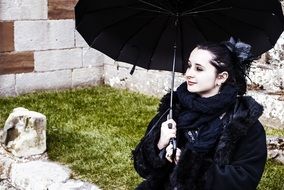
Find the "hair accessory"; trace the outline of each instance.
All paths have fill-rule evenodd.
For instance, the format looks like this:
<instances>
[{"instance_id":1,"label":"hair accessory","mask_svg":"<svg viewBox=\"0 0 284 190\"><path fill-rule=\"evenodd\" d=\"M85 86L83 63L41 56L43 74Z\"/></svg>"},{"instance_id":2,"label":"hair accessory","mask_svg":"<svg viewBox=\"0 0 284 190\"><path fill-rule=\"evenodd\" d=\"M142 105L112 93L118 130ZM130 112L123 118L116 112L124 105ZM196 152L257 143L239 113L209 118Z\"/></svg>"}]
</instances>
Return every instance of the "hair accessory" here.
<instances>
[{"instance_id":1,"label":"hair accessory","mask_svg":"<svg viewBox=\"0 0 284 190\"><path fill-rule=\"evenodd\" d=\"M240 41L239 39L237 40L236 40L232 37L230 37L230 40L225 43L225 44L230 51L235 53L238 58L240 62L251 59L252 57L251 49L251 45L245 43Z\"/></svg>"}]
</instances>

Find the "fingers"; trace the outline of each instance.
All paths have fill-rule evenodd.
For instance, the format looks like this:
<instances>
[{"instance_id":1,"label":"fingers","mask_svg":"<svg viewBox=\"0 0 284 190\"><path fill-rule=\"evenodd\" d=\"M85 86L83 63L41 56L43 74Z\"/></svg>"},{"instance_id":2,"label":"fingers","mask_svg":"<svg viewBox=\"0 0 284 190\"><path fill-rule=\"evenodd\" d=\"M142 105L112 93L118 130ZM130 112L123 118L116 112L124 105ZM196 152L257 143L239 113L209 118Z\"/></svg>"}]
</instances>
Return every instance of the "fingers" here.
<instances>
[{"instance_id":1,"label":"fingers","mask_svg":"<svg viewBox=\"0 0 284 190\"><path fill-rule=\"evenodd\" d=\"M171 144L167 146L166 149L166 153L165 157L168 161L172 163L173 162L172 157L173 151L173 147ZM174 161L176 165L177 164L180 158L181 154L181 150L178 148L177 147L176 154Z\"/></svg>"},{"instance_id":2,"label":"fingers","mask_svg":"<svg viewBox=\"0 0 284 190\"><path fill-rule=\"evenodd\" d=\"M166 149L166 156L165 156L168 161L172 163L174 161L171 159L173 152L173 148L172 144L171 144L167 146Z\"/></svg>"},{"instance_id":3,"label":"fingers","mask_svg":"<svg viewBox=\"0 0 284 190\"><path fill-rule=\"evenodd\" d=\"M177 164L180 158L181 152L182 151L178 148L177 147L176 153L175 164Z\"/></svg>"},{"instance_id":4,"label":"fingers","mask_svg":"<svg viewBox=\"0 0 284 190\"><path fill-rule=\"evenodd\" d=\"M173 119L169 119L171 120L168 120L162 123L161 127L160 138L158 142L158 145L157 145L159 149L161 149L165 147L169 144L169 140L172 138L176 138L176 124L174 120ZM169 124L171 124L171 126L169 129Z\"/></svg>"}]
</instances>

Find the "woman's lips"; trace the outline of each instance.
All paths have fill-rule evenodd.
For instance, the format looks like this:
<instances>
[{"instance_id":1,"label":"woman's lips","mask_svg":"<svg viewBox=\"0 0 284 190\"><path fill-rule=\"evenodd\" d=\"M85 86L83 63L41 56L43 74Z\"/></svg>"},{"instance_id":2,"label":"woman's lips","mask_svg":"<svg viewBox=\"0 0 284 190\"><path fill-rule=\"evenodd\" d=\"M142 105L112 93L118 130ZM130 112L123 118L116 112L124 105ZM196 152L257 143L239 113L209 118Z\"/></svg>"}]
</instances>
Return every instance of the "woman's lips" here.
<instances>
[{"instance_id":1,"label":"woman's lips","mask_svg":"<svg viewBox=\"0 0 284 190\"><path fill-rule=\"evenodd\" d=\"M194 85L195 83L196 85L196 82L188 81L187 80L187 84L190 86Z\"/></svg>"}]
</instances>

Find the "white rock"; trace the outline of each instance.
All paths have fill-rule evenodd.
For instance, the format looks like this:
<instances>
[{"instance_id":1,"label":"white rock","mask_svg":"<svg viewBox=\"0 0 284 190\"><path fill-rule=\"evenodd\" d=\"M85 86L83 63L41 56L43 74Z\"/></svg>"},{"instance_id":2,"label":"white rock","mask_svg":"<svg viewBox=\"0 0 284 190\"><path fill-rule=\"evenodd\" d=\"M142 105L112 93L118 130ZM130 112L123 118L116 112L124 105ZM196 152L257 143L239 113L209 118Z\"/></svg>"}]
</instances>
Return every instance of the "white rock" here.
<instances>
[{"instance_id":1,"label":"white rock","mask_svg":"<svg viewBox=\"0 0 284 190\"><path fill-rule=\"evenodd\" d=\"M66 69L73 69L82 67L82 50L78 48L76 49L55 50L43 51L38 51L34 53L35 65L35 71L50 71Z\"/></svg>"},{"instance_id":2,"label":"white rock","mask_svg":"<svg viewBox=\"0 0 284 190\"><path fill-rule=\"evenodd\" d=\"M64 182L68 180L71 174L71 170L64 166L62 166L56 163L47 161L33 161L31 162L14 164L11 169L11 181L14 186L23 190L47 190L48 186L52 185L52 184Z\"/></svg>"},{"instance_id":3,"label":"white rock","mask_svg":"<svg viewBox=\"0 0 284 190\"><path fill-rule=\"evenodd\" d=\"M74 35L75 25L74 20L69 19L65 20L58 20L36 21L16 21L14 24L14 33L15 51L19 51L46 50L53 49L74 48L75 39Z\"/></svg>"},{"instance_id":4,"label":"white rock","mask_svg":"<svg viewBox=\"0 0 284 190\"><path fill-rule=\"evenodd\" d=\"M48 190L99 190L99 187L93 184L77 180L69 180L65 183L61 183L53 184L48 187Z\"/></svg>"},{"instance_id":5,"label":"white rock","mask_svg":"<svg viewBox=\"0 0 284 190\"><path fill-rule=\"evenodd\" d=\"M40 113L28 110L24 108L15 108L6 120L3 132L0 137L0 141L3 145L5 149L6 149L10 152L15 156L20 157L41 154L46 151L46 116Z\"/></svg>"},{"instance_id":6,"label":"white rock","mask_svg":"<svg viewBox=\"0 0 284 190\"><path fill-rule=\"evenodd\" d=\"M38 19L47 19L47 15L48 9L47 4L47 0L1 0L0 3L0 20L17 20Z\"/></svg>"}]
</instances>

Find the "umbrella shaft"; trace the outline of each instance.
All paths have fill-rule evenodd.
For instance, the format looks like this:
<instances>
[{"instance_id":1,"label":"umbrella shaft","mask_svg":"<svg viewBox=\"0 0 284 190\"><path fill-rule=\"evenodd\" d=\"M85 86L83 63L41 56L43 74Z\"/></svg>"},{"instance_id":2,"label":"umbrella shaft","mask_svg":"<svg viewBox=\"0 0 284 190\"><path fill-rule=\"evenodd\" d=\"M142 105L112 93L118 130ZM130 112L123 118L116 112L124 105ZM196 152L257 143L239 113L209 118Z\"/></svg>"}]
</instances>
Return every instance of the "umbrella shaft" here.
<instances>
[{"instance_id":1,"label":"umbrella shaft","mask_svg":"<svg viewBox=\"0 0 284 190\"><path fill-rule=\"evenodd\" d=\"M172 119L172 113L173 97L174 81L175 75L175 71L176 55L176 48L177 50L176 43L173 47L174 53L173 59L172 70L172 78L171 85L171 89L170 96L171 94L170 103L169 118L170 119Z\"/></svg>"}]
</instances>

